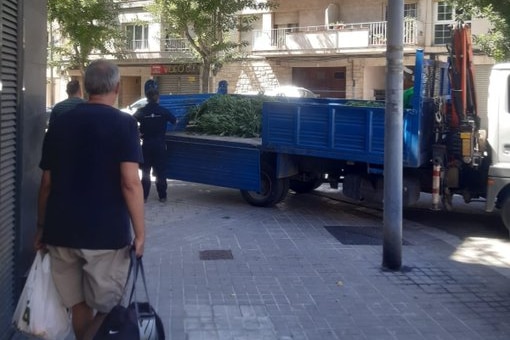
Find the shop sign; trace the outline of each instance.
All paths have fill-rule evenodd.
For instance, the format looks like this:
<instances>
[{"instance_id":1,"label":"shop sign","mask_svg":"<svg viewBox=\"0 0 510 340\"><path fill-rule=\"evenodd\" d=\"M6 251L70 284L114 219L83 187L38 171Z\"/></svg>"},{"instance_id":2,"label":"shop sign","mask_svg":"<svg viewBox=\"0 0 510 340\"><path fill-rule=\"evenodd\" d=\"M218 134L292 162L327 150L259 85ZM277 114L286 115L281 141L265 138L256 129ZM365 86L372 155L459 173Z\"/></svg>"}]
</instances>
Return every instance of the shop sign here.
<instances>
[{"instance_id":1,"label":"shop sign","mask_svg":"<svg viewBox=\"0 0 510 340\"><path fill-rule=\"evenodd\" d=\"M151 66L151 75L177 74L199 74L199 64L170 64L164 65L160 64L156 64Z\"/></svg>"}]
</instances>

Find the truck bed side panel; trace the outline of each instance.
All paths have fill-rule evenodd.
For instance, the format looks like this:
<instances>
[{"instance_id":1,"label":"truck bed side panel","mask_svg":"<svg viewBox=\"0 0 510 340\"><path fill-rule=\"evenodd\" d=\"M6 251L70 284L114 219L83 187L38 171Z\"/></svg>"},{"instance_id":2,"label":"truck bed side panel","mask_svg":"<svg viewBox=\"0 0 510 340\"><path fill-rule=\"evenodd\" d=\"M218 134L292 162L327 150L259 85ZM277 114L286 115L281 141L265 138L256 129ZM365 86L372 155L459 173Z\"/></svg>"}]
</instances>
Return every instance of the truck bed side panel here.
<instances>
[{"instance_id":1,"label":"truck bed side panel","mask_svg":"<svg viewBox=\"0 0 510 340\"><path fill-rule=\"evenodd\" d=\"M252 191L260 191L260 142L255 142L251 139L242 140L238 138L234 138L211 136L206 137L190 136L180 133L168 133L166 138L167 144L167 178L172 179Z\"/></svg>"},{"instance_id":2,"label":"truck bed side panel","mask_svg":"<svg viewBox=\"0 0 510 340\"><path fill-rule=\"evenodd\" d=\"M283 153L370 163L375 164L384 164L384 107L367 107L351 106L323 101L323 103L285 102L265 102L263 110L263 125L262 134L263 146L265 150ZM418 167L424 159L420 149L419 127L421 117L413 110L406 110L404 117L404 166Z\"/></svg>"},{"instance_id":3,"label":"truck bed side panel","mask_svg":"<svg viewBox=\"0 0 510 340\"><path fill-rule=\"evenodd\" d=\"M160 95L160 105L170 110L173 115L178 119L178 123L176 127L169 123L167 127L167 131L183 131L185 128L188 122L186 115L189 109L192 107L198 106L214 95L214 93L209 93L205 94L192 94L170 95Z\"/></svg>"}]
</instances>

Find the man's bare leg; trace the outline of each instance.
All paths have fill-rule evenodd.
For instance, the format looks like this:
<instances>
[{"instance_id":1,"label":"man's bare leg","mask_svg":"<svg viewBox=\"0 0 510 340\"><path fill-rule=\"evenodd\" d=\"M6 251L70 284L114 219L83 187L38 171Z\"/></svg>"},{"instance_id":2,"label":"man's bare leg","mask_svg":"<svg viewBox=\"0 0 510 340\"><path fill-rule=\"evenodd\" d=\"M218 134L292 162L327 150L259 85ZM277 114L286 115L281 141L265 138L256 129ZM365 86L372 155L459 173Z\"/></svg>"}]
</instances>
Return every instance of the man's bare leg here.
<instances>
[{"instance_id":1,"label":"man's bare leg","mask_svg":"<svg viewBox=\"0 0 510 340\"><path fill-rule=\"evenodd\" d=\"M103 322L107 314L98 312L93 319L88 328L85 334L84 340L92 340L93 338L96 334L99 328Z\"/></svg>"},{"instance_id":2,"label":"man's bare leg","mask_svg":"<svg viewBox=\"0 0 510 340\"><path fill-rule=\"evenodd\" d=\"M81 340L85 339L85 335L94 318L94 312L92 308L90 308L84 301L77 304L72 307L72 325L75 336L77 340Z\"/></svg>"}]
</instances>

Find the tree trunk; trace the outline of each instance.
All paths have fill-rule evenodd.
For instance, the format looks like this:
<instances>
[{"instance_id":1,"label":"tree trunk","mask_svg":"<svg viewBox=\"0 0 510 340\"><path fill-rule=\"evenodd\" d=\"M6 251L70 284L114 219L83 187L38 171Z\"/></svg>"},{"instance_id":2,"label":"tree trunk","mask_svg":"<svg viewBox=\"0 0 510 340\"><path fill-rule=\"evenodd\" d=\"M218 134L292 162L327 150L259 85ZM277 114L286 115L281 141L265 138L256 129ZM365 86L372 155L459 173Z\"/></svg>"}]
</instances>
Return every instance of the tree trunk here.
<instances>
[{"instance_id":1,"label":"tree trunk","mask_svg":"<svg viewBox=\"0 0 510 340\"><path fill-rule=\"evenodd\" d=\"M210 61L204 59L204 62L202 66L201 83L201 92L204 93L209 93L210 91L210 81L211 65Z\"/></svg>"}]
</instances>

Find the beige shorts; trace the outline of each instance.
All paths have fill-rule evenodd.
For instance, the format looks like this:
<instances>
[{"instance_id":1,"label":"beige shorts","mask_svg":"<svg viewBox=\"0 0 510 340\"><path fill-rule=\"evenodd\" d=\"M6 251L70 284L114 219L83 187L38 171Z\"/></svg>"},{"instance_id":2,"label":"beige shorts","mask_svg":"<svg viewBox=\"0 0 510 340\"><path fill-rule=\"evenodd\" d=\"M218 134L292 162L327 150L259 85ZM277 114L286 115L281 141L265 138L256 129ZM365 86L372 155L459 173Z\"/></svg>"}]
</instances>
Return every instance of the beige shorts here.
<instances>
[{"instance_id":1,"label":"beige shorts","mask_svg":"<svg viewBox=\"0 0 510 340\"><path fill-rule=\"evenodd\" d=\"M49 253L51 257L51 271L57 289L62 298L64 305L69 308L81 302L85 301L87 305L99 312L108 313L122 298L130 264L129 247L116 250L99 250L75 249L62 247L48 246Z\"/></svg>"}]
</instances>

